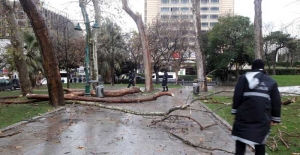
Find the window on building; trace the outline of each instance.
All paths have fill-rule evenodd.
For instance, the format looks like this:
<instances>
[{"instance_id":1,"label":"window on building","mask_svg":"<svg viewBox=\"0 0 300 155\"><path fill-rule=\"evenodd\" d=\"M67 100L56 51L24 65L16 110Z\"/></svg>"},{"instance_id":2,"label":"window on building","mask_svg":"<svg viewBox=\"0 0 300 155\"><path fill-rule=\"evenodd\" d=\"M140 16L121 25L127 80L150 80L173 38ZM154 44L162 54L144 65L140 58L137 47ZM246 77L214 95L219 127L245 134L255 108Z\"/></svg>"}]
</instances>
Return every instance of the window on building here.
<instances>
[{"instance_id":1,"label":"window on building","mask_svg":"<svg viewBox=\"0 0 300 155\"><path fill-rule=\"evenodd\" d=\"M161 10L162 14L164 12L169 12L169 8L167 7L162 7Z\"/></svg>"},{"instance_id":2,"label":"window on building","mask_svg":"<svg viewBox=\"0 0 300 155\"><path fill-rule=\"evenodd\" d=\"M161 4L169 4L169 0L161 0Z\"/></svg>"},{"instance_id":3,"label":"window on building","mask_svg":"<svg viewBox=\"0 0 300 155\"><path fill-rule=\"evenodd\" d=\"M189 2L189 0L181 0L181 3L184 4L188 4Z\"/></svg>"},{"instance_id":4,"label":"window on building","mask_svg":"<svg viewBox=\"0 0 300 155\"><path fill-rule=\"evenodd\" d=\"M210 10L213 11L219 11L219 7L211 7Z\"/></svg>"},{"instance_id":5,"label":"window on building","mask_svg":"<svg viewBox=\"0 0 300 155\"><path fill-rule=\"evenodd\" d=\"M188 12L189 10L189 8L187 7L183 7L182 9L181 7L181 12Z\"/></svg>"},{"instance_id":6,"label":"window on building","mask_svg":"<svg viewBox=\"0 0 300 155\"><path fill-rule=\"evenodd\" d=\"M175 7L173 7L172 9L171 7L171 12L179 12L179 8Z\"/></svg>"},{"instance_id":7,"label":"window on building","mask_svg":"<svg viewBox=\"0 0 300 155\"><path fill-rule=\"evenodd\" d=\"M201 15L201 19L208 19L208 15Z\"/></svg>"},{"instance_id":8,"label":"window on building","mask_svg":"<svg viewBox=\"0 0 300 155\"><path fill-rule=\"evenodd\" d=\"M172 14L171 19L179 19L179 16L177 15L173 15Z\"/></svg>"},{"instance_id":9,"label":"window on building","mask_svg":"<svg viewBox=\"0 0 300 155\"><path fill-rule=\"evenodd\" d=\"M179 4L179 0L171 0L171 4Z\"/></svg>"},{"instance_id":10,"label":"window on building","mask_svg":"<svg viewBox=\"0 0 300 155\"><path fill-rule=\"evenodd\" d=\"M209 0L201 0L202 5L203 4L207 4Z\"/></svg>"},{"instance_id":11,"label":"window on building","mask_svg":"<svg viewBox=\"0 0 300 155\"><path fill-rule=\"evenodd\" d=\"M185 20L189 19L189 16L187 15L181 15L181 19Z\"/></svg>"},{"instance_id":12,"label":"window on building","mask_svg":"<svg viewBox=\"0 0 300 155\"><path fill-rule=\"evenodd\" d=\"M202 22L201 25L201 27L208 27L208 23L206 22Z\"/></svg>"},{"instance_id":13,"label":"window on building","mask_svg":"<svg viewBox=\"0 0 300 155\"><path fill-rule=\"evenodd\" d=\"M168 20L169 19L169 15L161 15L161 19L164 20Z\"/></svg>"},{"instance_id":14,"label":"window on building","mask_svg":"<svg viewBox=\"0 0 300 155\"><path fill-rule=\"evenodd\" d=\"M207 7L201 7L200 10L203 11L208 11L210 9Z\"/></svg>"},{"instance_id":15,"label":"window on building","mask_svg":"<svg viewBox=\"0 0 300 155\"><path fill-rule=\"evenodd\" d=\"M219 0L211 0L211 3L215 4L219 4Z\"/></svg>"},{"instance_id":16,"label":"window on building","mask_svg":"<svg viewBox=\"0 0 300 155\"><path fill-rule=\"evenodd\" d=\"M216 22L211 22L210 25L210 27L212 27L216 25L218 23Z\"/></svg>"},{"instance_id":17,"label":"window on building","mask_svg":"<svg viewBox=\"0 0 300 155\"><path fill-rule=\"evenodd\" d=\"M210 15L210 19L218 19L218 15Z\"/></svg>"}]
</instances>

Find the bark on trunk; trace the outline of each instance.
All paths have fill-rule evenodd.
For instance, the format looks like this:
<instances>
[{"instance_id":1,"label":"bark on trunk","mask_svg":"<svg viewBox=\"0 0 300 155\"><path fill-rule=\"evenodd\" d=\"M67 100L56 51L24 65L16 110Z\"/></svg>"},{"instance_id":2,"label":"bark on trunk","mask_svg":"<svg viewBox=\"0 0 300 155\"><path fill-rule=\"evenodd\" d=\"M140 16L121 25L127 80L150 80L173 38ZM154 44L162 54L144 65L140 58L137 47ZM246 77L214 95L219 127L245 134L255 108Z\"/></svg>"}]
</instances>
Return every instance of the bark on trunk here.
<instances>
[{"instance_id":1,"label":"bark on trunk","mask_svg":"<svg viewBox=\"0 0 300 155\"><path fill-rule=\"evenodd\" d=\"M86 101L100 102L113 103L138 103L143 102L156 100L158 97L165 96L174 96L172 93L168 92L158 92L152 96L142 97L127 97L109 98L99 98L93 97L75 96L66 94L64 97L65 100L69 100ZM39 99L44 100L48 99L48 95L38 94L29 94L25 96L29 99Z\"/></svg>"},{"instance_id":2,"label":"bark on trunk","mask_svg":"<svg viewBox=\"0 0 300 155\"><path fill-rule=\"evenodd\" d=\"M34 2L31 0L20 0L20 2L23 8L31 22L31 25L35 33L37 39L39 43L41 50L41 56L42 56L44 72L47 80L48 92L51 106L57 107L59 105L63 105L64 103L64 98L63 93L60 72L59 74L58 61L56 55L53 48L49 34L49 30L47 28L45 20L42 14L38 9Z\"/></svg>"},{"instance_id":3,"label":"bark on trunk","mask_svg":"<svg viewBox=\"0 0 300 155\"><path fill-rule=\"evenodd\" d=\"M19 73L19 79L21 87L21 92L23 96L27 95L28 93L32 93L32 89L30 80L27 66L25 58L23 51L24 50L23 43L22 35L18 28L18 23L17 25L16 17L14 11L14 9L10 6L9 1L5 0L1 1L1 4L5 10L9 10L8 11L6 15L10 30L10 41L13 47L13 59L15 63L17 70Z\"/></svg>"},{"instance_id":4,"label":"bark on trunk","mask_svg":"<svg viewBox=\"0 0 300 155\"><path fill-rule=\"evenodd\" d=\"M132 18L135 22L138 28L139 34L140 34L141 42L142 46L143 58L145 73L145 90L146 92L153 91L152 78L152 74L150 57L150 53L148 45L148 39L146 35L145 28L142 20L142 16L138 14L135 14L128 6L128 0L122 0L123 8Z\"/></svg>"},{"instance_id":5,"label":"bark on trunk","mask_svg":"<svg viewBox=\"0 0 300 155\"><path fill-rule=\"evenodd\" d=\"M116 90L104 90L104 96L107 97L114 97L123 96L127 94L132 94L136 93L141 92L140 88L138 87L130 87L132 88L127 88ZM75 96L81 96L85 95L85 92L80 90L81 91L69 89L65 89L63 90L67 93L65 94L73 94ZM91 90L91 92L90 92L92 96L95 96L96 94L95 90Z\"/></svg>"},{"instance_id":6,"label":"bark on trunk","mask_svg":"<svg viewBox=\"0 0 300 155\"><path fill-rule=\"evenodd\" d=\"M197 75L198 79L200 79L204 81L205 82L201 82L201 90L205 92L207 92L207 84L206 77L205 59L205 55L202 49L202 44L201 31L201 27L200 8L200 0L192 0L193 16L193 20L195 32L196 41L195 48L196 57L197 71Z\"/></svg>"},{"instance_id":7,"label":"bark on trunk","mask_svg":"<svg viewBox=\"0 0 300 155\"><path fill-rule=\"evenodd\" d=\"M273 66L272 70L273 68L273 75L276 75L276 62L277 54L279 49L277 47L276 49L273 56L273 63L272 68Z\"/></svg>"},{"instance_id":8,"label":"bark on trunk","mask_svg":"<svg viewBox=\"0 0 300 155\"><path fill-rule=\"evenodd\" d=\"M287 100L282 102L281 104L284 105L288 105L297 101L297 97L293 97L295 98L289 99Z\"/></svg>"},{"instance_id":9,"label":"bark on trunk","mask_svg":"<svg viewBox=\"0 0 300 155\"><path fill-rule=\"evenodd\" d=\"M92 58L93 65L92 66L92 79L95 80L99 80L98 62L98 58L97 54L98 56L97 49L98 43L97 39L98 37L98 33L99 29L93 29L92 36L92 37L94 41L93 43ZM99 24L101 20L101 13L99 0L93 0L93 4L95 12L95 22L97 22Z\"/></svg>"},{"instance_id":10,"label":"bark on trunk","mask_svg":"<svg viewBox=\"0 0 300 155\"><path fill-rule=\"evenodd\" d=\"M254 33L255 51L255 59L262 59L263 57L263 47L262 30L262 15L261 6L262 0L255 0L254 3L255 14L254 21L254 29L255 27Z\"/></svg>"}]
</instances>

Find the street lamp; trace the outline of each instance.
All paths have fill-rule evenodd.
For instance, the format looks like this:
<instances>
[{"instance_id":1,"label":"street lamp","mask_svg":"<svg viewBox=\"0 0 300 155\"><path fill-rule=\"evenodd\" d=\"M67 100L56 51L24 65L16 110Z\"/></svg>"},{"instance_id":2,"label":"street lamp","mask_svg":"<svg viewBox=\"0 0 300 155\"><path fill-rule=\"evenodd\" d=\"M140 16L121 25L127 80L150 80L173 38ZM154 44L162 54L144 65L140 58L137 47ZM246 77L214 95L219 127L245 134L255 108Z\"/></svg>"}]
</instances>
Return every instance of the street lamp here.
<instances>
[{"instance_id":1,"label":"street lamp","mask_svg":"<svg viewBox=\"0 0 300 155\"><path fill-rule=\"evenodd\" d=\"M90 74L89 73L89 61L90 57L89 52L90 54L89 42L91 33L90 30L90 23L88 15L83 1L82 2L81 0L79 5L81 8L82 13L84 18L86 30L86 44L85 55L85 59L86 67L85 65L86 78L85 95L86 96L90 96L90 82L89 78ZM93 28L100 28L99 25L96 21L92 27ZM73 29L78 30L82 30L79 24L79 22L76 27Z\"/></svg>"}]
</instances>

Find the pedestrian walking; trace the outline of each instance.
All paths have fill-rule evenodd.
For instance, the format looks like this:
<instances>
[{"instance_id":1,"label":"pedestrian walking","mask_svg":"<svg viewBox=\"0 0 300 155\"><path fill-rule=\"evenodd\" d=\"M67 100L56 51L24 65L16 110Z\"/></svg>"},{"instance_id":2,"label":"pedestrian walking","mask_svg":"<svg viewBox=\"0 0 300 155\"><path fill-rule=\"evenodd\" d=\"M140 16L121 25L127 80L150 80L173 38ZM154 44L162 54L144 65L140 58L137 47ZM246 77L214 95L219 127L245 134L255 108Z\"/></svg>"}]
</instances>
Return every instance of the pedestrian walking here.
<instances>
[{"instance_id":1,"label":"pedestrian walking","mask_svg":"<svg viewBox=\"0 0 300 155\"><path fill-rule=\"evenodd\" d=\"M253 61L252 66L252 71L248 72L240 77L235 87L233 100L233 104L231 112L233 114L235 114L235 118L233 126L232 134L232 138L236 141L236 150L235 155L244 155L246 147L246 144L255 146L255 155L265 155L265 142L270 131L271 124L276 123L280 123L281 119L280 117L281 109L281 99L276 81L275 81L267 75L265 74L264 67L264 62L259 59Z\"/></svg>"},{"instance_id":2,"label":"pedestrian walking","mask_svg":"<svg viewBox=\"0 0 300 155\"><path fill-rule=\"evenodd\" d=\"M134 81L134 75L130 70L129 73L129 80L128 78L129 82L128 87L126 88L130 88L131 84L133 86L135 86Z\"/></svg>"},{"instance_id":3,"label":"pedestrian walking","mask_svg":"<svg viewBox=\"0 0 300 155\"><path fill-rule=\"evenodd\" d=\"M162 83L163 91L162 92L168 91L168 85L167 87L168 79L168 74L166 70L164 70L164 75L163 76Z\"/></svg>"}]
</instances>

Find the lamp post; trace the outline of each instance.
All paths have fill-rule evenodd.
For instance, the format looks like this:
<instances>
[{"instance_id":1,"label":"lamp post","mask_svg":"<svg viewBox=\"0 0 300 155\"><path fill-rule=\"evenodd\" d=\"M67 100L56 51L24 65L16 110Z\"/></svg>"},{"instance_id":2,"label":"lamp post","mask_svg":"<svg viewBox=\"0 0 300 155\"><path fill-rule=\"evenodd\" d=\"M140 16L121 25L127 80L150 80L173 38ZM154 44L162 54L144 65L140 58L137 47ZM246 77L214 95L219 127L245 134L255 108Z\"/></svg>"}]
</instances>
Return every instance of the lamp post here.
<instances>
[{"instance_id":1,"label":"lamp post","mask_svg":"<svg viewBox=\"0 0 300 155\"><path fill-rule=\"evenodd\" d=\"M80 0L79 5L81 9L84 20L85 25L86 29L86 41L85 58L85 63L86 63L85 67L86 79L85 92L85 96L90 96L90 76L89 69L90 51L89 42L91 34L90 27L90 23L87 11L86 10L86 6L84 5L84 1ZM97 21L96 21L92 27L95 28L99 28ZM73 29L78 30L82 30L78 22L78 25Z\"/></svg>"}]
</instances>

